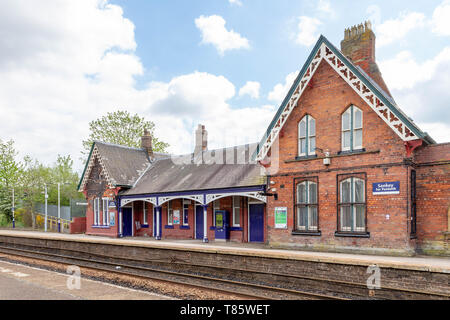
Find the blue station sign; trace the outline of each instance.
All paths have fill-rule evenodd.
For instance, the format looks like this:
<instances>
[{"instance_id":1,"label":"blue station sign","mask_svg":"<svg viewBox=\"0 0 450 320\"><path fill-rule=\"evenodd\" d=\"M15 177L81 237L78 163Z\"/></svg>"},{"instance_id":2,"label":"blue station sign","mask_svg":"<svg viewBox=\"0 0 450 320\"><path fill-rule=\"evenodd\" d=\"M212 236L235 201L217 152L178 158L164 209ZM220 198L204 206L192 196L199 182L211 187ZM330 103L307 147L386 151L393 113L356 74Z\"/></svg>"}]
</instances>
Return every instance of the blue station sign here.
<instances>
[{"instance_id":1,"label":"blue station sign","mask_svg":"<svg viewBox=\"0 0 450 320\"><path fill-rule=\"evenodd\" d=\"M400 193L400 184L399 180L394 182L381 182L373 183L373 194L376 195L398 194Z\"/></svg>"}]
</instances>

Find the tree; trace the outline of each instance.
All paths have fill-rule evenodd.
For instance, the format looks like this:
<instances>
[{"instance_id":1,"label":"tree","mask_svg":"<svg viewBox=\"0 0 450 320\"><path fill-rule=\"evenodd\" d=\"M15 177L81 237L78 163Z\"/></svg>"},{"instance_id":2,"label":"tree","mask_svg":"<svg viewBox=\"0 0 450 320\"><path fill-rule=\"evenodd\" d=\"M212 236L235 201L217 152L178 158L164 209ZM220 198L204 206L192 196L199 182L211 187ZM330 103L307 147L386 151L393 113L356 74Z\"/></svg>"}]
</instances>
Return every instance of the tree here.
<instances>
[{"instance_id":1,"label":"tree","mask_svg":"<svg viewBox=\"0 0 450 320\"><path fill-rule=\"evenodd\" d=\"M86 158L89 154L93 141L99 141L121 145L138 148L140 147L140 139L144 132L144 128L148 130L152 136L152 140L153 150L157 152L164 152L169 145L154 136L154 130L155 126L153 122L148 121L136 114L132 115L126 111L118 111L109 113L101 118L90 122L89 124L90 134L88 139L83 141L83 149L82 153Z\"/></svg>"},{"instance_id":2,"label":"tree","mask_svg":"<svg viewBox=\"0 0 450 320\"><path fill-rule=\"evenodd\" d=\"M14 141L12 140L4 142L0 139L0 213L6 217L8 221L12 221L12 189L16 187L21 173L22 168L20 163L16 161L17 152L14 147Z\"/></svg>"}]
</instances>

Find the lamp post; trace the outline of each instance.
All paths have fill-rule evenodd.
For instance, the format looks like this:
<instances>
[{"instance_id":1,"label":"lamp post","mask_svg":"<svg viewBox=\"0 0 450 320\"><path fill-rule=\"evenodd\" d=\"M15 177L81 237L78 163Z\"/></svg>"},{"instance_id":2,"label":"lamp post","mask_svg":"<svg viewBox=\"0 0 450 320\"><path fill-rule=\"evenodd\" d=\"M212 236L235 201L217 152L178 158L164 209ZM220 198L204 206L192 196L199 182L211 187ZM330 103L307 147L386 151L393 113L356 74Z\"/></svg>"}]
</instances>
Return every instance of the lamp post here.
<instances>
[{"instance_id":1,"label":"lamp post","mask_svg":"<svg viewBox=\"0 0 450 320\"><path fill-rule=\"evenodd\" d=\"M15 195L14 188L13 186L12 195L12 224L14 230L15 227Z\"/></svg>"},{"instance_id":2,"label":"lamp post","mask_svg":"<svg viewBox=\"0 0 450 320\"><path fill-rule=\"evenodd\" d=\"M45 197L45 232L47 232L47 224L48 218L47 203L48 197L47 190L47 186L48 185L44 184L45 194L44 199Z\"/></svg>"},{"instance_id":3,"label":"lamp post","mask_svg":"<svg viewBox=\"0 0 450 320\"><path fill-rule=\"evenodd\" d=\"M58 231L60 234L61 230L60 215L60 183L58 182L58 210Z\"/></svg>"}]
</instances>

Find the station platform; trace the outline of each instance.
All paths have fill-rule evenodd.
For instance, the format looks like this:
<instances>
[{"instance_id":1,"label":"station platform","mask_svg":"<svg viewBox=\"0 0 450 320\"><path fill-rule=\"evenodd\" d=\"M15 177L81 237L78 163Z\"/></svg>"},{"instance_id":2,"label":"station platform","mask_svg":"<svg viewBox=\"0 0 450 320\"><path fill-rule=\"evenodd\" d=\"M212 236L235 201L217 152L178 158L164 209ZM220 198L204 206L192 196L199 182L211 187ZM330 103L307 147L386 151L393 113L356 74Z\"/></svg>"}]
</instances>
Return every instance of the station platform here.
<instances>
[{"instance_id":1,"label":"station platform","mask_svg":"<svg viewBox=\"0 0 450 320\"><path fill-rule=\"evenodd\" d=\"M257 244L225 242L217 242L203 243L199 240L162 240L158 241L151 238L140 237L138 238L113 238L97 236L90 236L82 234L72 234L50 233L31 231L19 231L0 229L0 236L6 236L22 238L31 238L55 240L120 245L134 247L141 247L210 253L214 253L247 256L294 260L308 261L350 265L358 265L363 266L376 265L383 268L388 268L412 270L445 273L450 273L450 258L446 257L417 256L411 257L402 257L370 255L323 252L303 251L290 249L276 249L270 248L263 244Z\"/></svg>"}]
</instances>

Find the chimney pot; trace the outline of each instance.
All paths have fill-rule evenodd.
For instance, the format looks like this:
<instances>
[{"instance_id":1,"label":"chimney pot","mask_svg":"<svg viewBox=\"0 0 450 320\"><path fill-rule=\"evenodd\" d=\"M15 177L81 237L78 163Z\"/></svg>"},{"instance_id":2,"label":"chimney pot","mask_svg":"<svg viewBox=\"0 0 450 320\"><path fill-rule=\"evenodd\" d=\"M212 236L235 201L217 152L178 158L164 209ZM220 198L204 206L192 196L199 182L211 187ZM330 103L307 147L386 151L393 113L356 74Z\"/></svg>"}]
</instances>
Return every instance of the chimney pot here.
<instances>
[{"instance_id":1,"label":"chimney pot","mask_svg":"<svg viewBox=\"0 0 450 320\"><path fill-rule=\"evenodd\" d=\"M153 158L152 138L152 137L147 129L144 129L144 133L142 137L141 138L141 148L144 149L148 156L151 161Z\"/></svg>"},{"instance_id":2,"label":"chimney pot","mask_svg":"<svg viewBox=\"0 0 450 320\"><path fill-rule=\"evenodd\" d=\"M199 124L195 134L195 145L194 154L198 154L202 152L207 150L207 132L204 125Z\"/></svg>"}]
</instances>

